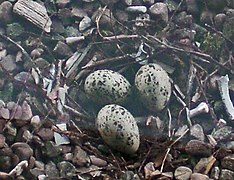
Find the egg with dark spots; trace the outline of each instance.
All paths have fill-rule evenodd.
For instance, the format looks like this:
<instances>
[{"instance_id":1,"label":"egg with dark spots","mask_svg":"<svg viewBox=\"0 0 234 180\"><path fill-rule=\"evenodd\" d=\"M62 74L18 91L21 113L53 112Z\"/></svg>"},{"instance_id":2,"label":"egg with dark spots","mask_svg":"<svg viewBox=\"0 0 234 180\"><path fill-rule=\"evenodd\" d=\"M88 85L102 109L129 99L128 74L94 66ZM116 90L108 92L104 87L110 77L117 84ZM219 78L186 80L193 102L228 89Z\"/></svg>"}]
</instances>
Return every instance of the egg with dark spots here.
<instances>
[{"instance_id":1,"label":"egg with dark spots","mask_svg":"<svg viewBox=\"0 0 234 180\"><path fill-rule=\"evenodd\" d=\"M95 102L102 105L114 103L122 103L130 96L131 92L131 86L127 79L119 73L111 70L98 70L96 71L95 71L89 75L87 77L84 83L84 90L88 97Z\"/></svg>"},{"instance_id":2,"label":"egg with dark spots","mask_svg":"<svg viewBox=\"0 0 234 180\"><path fill-rule=\"evenodd\" d=\"M114 104L110 104L103 107L99 112L96 119L96 125L99 132L102 138L105 142L107 144L112 148L118 151L122 152L126 154L130 154L134 153L138 150L140 142L139 131L138 126L133 116L128 110L123 107L119 105Z\"/></svg>"},{"instance_id":3,"label":"egg with dark spots","mask_svg":"<svg viewBox=\"0 0 234 180\"><path fill-rule=\"evenodd\" d=\"M153 63L151 64L145 65L141 67L138 71L135 76L135 85L139 93L140 99L147 109L148 109L155 112L163 110L166 106L170 98L171 94L171 85L168 74L167 73L160 65Z\"/></svg>"}]
</instances>

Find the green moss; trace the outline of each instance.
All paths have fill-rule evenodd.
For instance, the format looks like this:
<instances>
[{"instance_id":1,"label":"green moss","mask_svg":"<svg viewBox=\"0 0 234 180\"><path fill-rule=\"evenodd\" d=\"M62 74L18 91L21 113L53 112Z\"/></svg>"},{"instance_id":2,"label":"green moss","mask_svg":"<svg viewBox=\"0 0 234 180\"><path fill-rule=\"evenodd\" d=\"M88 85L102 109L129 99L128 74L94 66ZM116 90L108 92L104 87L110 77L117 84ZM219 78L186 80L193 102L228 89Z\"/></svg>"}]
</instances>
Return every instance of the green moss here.
<instances>
[{"instance_id":1,"label":"green moss","mask_svg":"<svg viewBox=\"0 0 234 180\"><path fill-rule=\"evenodd\" d=\"M209 54L214 57L217 58L221 57L221 56L225 50L226 45L225 40L224 38L219 35L215 33L213 34L209 32L208 31L205 35L204 33L203 40L201 42L201 48L205 53Z\"/></svg>"}]
</instances>

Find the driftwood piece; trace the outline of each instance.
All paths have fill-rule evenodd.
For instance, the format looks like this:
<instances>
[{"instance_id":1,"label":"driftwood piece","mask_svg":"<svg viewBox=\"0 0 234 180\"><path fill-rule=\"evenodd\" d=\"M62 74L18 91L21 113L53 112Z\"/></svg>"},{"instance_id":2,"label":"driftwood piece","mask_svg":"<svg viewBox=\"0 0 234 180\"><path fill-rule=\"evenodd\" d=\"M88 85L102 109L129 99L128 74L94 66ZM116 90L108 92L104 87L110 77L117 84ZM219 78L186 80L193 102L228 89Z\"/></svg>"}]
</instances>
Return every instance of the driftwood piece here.
<instances>
[{"instance_id":1,"label":"driftwood piece","mask_svg":"<svg viewBox=\"0 0 234 180\"><path fill-rule=\"evenodd\" d=\"M230 119L234 121L234 107L230 98L229 92L228 83L229 80L228 75L220 77L217 81L218 85L218 86L222 100L224 104L226 111Z\"/></svg>"},{"instance_id":2,"label":"driftwood piece","mask_svg":"<svg viewBox=\"0 0 234 180\"><path fill-rule=\"evenodd\" d=\"M20 0L14 5L13 10L14 12L19 15L23 17L38 27L49 33L51 29L51 26L52 22L50 18L47 13L46 8L42 5L36 2L29 0Z\"/></svg>"}]
</instances>

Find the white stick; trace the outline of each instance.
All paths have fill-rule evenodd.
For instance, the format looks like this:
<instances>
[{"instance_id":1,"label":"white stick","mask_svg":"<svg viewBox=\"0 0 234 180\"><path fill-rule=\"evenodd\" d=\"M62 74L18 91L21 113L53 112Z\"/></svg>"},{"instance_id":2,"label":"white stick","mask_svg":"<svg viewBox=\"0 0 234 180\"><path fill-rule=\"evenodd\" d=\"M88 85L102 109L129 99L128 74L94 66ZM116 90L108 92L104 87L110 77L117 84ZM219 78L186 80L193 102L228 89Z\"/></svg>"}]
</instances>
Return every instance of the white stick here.
<instances>
[{"instance_id":1,"label":"white stick","mask_svg":"<svg viewBox=\"0 0 234 180\"><path fill-rule=\"evenodd\" d=\"M226 111L228 115L231 120L234 120L234 108L232 102L230 98L229 92L228 83L229 80L228 75L224 75L226 76L222 76L217 80L218 86L218 88L220 92L221 97L225 107Z\"/></svg>"},{"instance_id":2,"label":"white stick","mask_svg":"<svg viewBox=\"0 0 234 180\"><path fill-rule=\"evenodd\" d=\"M17 164L13 170L9 172L9 175L14 177L17 176L22 175L20 174L24 171L22 170L28 167L28 162L29 161L25 160L23 161L22 161L18 164Z\"/></svg>"},{"instance_id":3,"label":"white stick","mask_svg":"<svg viewBox=\"0 0 234 180\"><path fill-rule=\"evenodd\" d=\"M190 109L189 117L191 118L199 114L204 113L208 113L209 111L209 107L205 102L201 102L197 107L191 110Z\"/></svg>"}]
</instances>

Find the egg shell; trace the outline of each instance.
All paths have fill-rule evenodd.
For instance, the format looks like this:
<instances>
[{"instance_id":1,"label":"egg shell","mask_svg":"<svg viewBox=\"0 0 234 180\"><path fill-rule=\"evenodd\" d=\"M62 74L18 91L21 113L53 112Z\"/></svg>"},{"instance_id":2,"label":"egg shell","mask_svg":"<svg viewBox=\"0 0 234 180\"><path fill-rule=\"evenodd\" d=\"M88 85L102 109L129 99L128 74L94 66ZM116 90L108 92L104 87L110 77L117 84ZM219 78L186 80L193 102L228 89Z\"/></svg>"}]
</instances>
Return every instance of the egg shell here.
<instances>
[{"instance_id":1,"label":"egg shell","mask_svg":"<svg viewBox=\"0 0 234 180\"><path fill-rule=\"evenodd\" d=\"M99 132L103 140L112 148L119 151L127 154L131 154L136 152L138 150L140 142L139 131L137 124L134 118L130 112L123 107L119 105L114 104L110 104L103 107L99 112L96 119L96 125Z\"/></svg>"},{"instance_id":2,"label":"egg shell","mask_svg":"<svg viewBox=\"0 0 234 180\"><path fill-rule=\"evenodd\" d=\"M169 80L169 77L166 71L162 69L162 67L157 64L153 63L150 64L146 65L145 65L141 67L138 71L135 76L135 85L139 93L140 98L142 102L145 106L148 109L152 111L160 111L164 109L168 102L170 98L171 94L171 84Z\"/></svg>"},{"instance_id":3,"label":"egg shell","mask_svg":"<svg viewBox=\"0 0 234 180\"><path fill-rule=\"evenodd\" d=\"M116 103L123 103L131 93L131 86L127 79L119 73L111 70L97 70L90 74L86 79L84 85L84 89L89 98L93 100L93 101L103 105L107 104Z\"/></svg>"}]
</instances>

